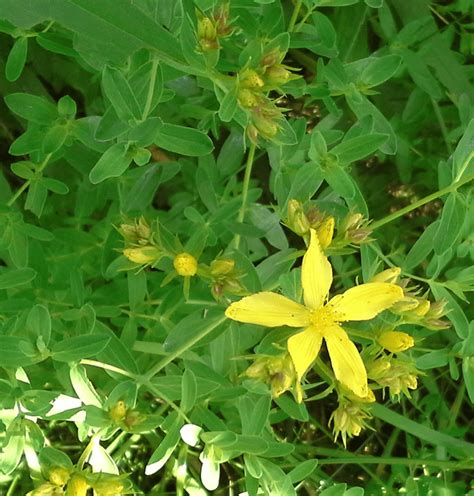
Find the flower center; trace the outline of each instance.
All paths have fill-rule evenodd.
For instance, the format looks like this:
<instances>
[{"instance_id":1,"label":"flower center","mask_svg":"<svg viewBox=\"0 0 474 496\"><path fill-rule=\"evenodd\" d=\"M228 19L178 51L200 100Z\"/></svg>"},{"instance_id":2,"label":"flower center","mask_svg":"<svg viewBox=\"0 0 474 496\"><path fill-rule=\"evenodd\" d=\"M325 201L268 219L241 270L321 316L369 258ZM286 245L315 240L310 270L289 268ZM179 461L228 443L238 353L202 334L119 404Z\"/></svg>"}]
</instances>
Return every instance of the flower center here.
<instances>
[{"instance_id":1,"label":"flower center","mask_svg":"<svg viewBox=\"0 0 474 496\"><path fill-rule=\"evenodd\" d=\"M327 327L335 323L336 321L334 313L327 307L323 307L317 310L312 310L310 318L311 325L319 330L323 331Z\"/></svg>"}]
</instances>

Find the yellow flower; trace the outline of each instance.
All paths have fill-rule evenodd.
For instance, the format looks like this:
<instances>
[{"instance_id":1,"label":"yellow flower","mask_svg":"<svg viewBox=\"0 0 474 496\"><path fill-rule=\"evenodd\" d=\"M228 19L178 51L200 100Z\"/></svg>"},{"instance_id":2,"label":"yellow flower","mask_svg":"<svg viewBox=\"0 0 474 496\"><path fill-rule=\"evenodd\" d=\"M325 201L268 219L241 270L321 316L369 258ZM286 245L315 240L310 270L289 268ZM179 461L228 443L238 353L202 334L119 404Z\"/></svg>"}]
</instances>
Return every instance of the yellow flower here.
<instances>
[{"instance_id":1,"label":"yellow flower","mask_svg":"<svg viewBox=\"0 0 474 496\"><path fill-rule=\"evenodd\" d=\"M378 342L381 346L387 350L392 353L397 353L408 349L414 346L414 341L413 337L403 332L395 331L386 331L381 334L378 338Z\"/></svg>"},{"instance_id":2,"label":"yellow flower","mask_svg":"<svg viewBox=\"0 0 474 496\"><path fill-rule=\"evenodd\" d=\"M179 275L185 277L194 276L197 272L198 267L198 263L195 257L188 253L184 253L177 254L173 261L174 268Z\"/></svg>"},{"instance_id":3,"label":"yellow flower","mask_svg":"<svg viewBox=\"0 0 474 496\"><path fill-rule=\"evenodd\" d=\"M344 294L335 296L325 304L332 282L332 267L322 251L315 231L312 228L310 245L303 259L302 268L302 285L304 296L304 305L295 302L281 295L270 292L262 292L244 298L230 305L226 311L226 317L242 322L274 327L286 325L292 327L304 327L305 329L289 338L287 345L295 367L298 382L300 381L317 357L323 340L325 340L336 379L361 398L368 396L367 372L357 349L339 323L347 321L361 321L371 319L403 297L403 290L398 286L387 283L371 283L363 284L347 290ZM302 392L300 386L297 392L297 401L302 402Z\"/></svg>"}]
</instances>

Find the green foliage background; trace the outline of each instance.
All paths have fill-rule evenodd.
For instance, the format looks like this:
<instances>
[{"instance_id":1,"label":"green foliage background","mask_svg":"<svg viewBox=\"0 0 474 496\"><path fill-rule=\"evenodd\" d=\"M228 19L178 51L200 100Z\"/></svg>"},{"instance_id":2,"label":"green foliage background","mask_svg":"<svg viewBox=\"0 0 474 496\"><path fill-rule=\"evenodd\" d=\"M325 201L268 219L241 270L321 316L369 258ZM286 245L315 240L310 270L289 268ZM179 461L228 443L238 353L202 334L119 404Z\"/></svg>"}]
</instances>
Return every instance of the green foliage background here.
<instances>
[{"instance_id":1,"label":"green foliage background","mask_svg":"<svg viewBox=\"0 0 474 496\"><path fill-rule=\"evenodd\" d=\"M103 472L131 473L135 490L148 494L207 494L201 483L199 454L211 474L222 461L220 484L213 494L283 494L383 494L462 494L469 492L474 446L469 440L474 396L474 324L468 296L474 285L472 180L474 139L472 68L465 63L472 50L473 39L469 0L430 3L424 0L231 0L230 7L231 34L221 40L219 50L199 50L196 29L200 15L210 15L220 2L205 0L0 0L0 124L2 169L0 173L0 439L0 490L10 496L29 492L51 466L77 464L93 433L101 429L102 444L91 446ZM340 221L352 211L373 219L373 242L361 246L360 253L332 257L338 290L351 285L356 277L365 282L385 266L400 266L403 275L448 303L451 328L445 332L414 331L419 345L408 353L424 373L412 397L373 405L372 429L350 442L347 451L333 439L326 424L336 401L330 396L321 401L297 405L288 393L272 403L267 387L241 379L249 357L269 331L225 320L225 303L215 301L206 282L192 279L189 299L185 301L181 279L160 286L172 266L168 259L156 270L140 270L120 255L124 243L114 226L141 216L160 224L207 264L221 253L234 258L248 292L280 288L291 295L303 242L282 225L290 198L317 207ZM272 44L285 54L284 62L302 76L282 86L286 116L277 135L259 141L250 182L243 176L249 141L245 133L250 114L238 104L235 76ZM117 428L108 413L119 398L140 413L139 428ZM191 448L180 439L180 428L188 421L203 428L199 446ZM72 409L50 413L59 395L67 395ZM176 470L187 461L186 473Z\"/></svg>"}]
</instances>

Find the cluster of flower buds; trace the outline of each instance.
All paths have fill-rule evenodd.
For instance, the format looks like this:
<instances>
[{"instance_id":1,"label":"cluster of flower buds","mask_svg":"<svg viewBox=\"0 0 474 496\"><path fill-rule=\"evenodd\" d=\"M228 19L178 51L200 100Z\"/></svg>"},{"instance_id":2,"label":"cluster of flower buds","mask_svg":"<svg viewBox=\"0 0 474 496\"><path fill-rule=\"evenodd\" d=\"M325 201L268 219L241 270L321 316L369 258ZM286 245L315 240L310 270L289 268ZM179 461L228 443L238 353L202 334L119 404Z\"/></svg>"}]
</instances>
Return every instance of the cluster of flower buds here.
<instances>
[{"instance_id":1,"label":"cluster of flower buds","mask_svg":"<svg viewBox=\"0 0 474 496\"><path fill-rule=\"evenodd\" d=\"M219 40L232 34L232 30L229 19L229 3L225 2L221 2L215 9L209 17L198 11L197 14L197 35L200 49L204 52L220 49L220 45Z\"/></svg>"},{"instance_id":2,"label":"cluster of flower buds","mask_svg":"<svg viewBox=\"0 0 474 496\"><path fill-rule=\"evenodd\" d=\"M217 258L211 262L209 266L203 266L201 273L203 277L208 280L211 288L211 293L218 302L224 294L230 294L240 296L246 295L246 290L240 281L240 279L244 274L235 267L235 260L228 258Z\"/></svg>"},{"instance_id":3,"label":"cluster of flower buds","mask_svg":"<svg viewBox=\"0 0 474 496\"><path fill-rule=\"evenodd\" d=\"M237 82L238 86L237 99L240 106L249 113L249 124L247 128L247 135L255 144L260 136L265 139L270 140L275 137L279 130L281 122L284 118L283 113L284 109L277 106L267 95L269 91L276 90L281 92L281 87L291 80L299 77L291 72L291 68L282 64L285 53L277 49L273 49L262 56L259 64L251 67L246 67L239 72Z\"/></svg>"},{"instance_id":4,"label":"cluster of flower buds","mask_svg":"<svg viewBox=\"0 0 474 496\"><path fill-rule=\"evenodd\" d=\"M341 399L338 408L333 412L330 418L330 421L333 425L333 432L335 440L340 436L343 442L344 446L346 446L347 440L351 438L359 435L361 431L367 427L366 421L371 418L368 405L367 403L355 401L350 401L346 399Z\"/></svg>"},{"instance_id":5,"label":"cluster of flower buds","mask_svg":"<svg viewBox=\"0 0 474 496\"><path fill-rule=\"evenodd\" d=\"M120 400L113 405L109 408L109 416L112 421L123 430L128 431L138 427L146 421L146 416L138 411L128 407L127 406L124 401Z\"/></svg>"},{"instance_id":6,"label":"cluster of flower buds","mask_svg":"<svg viewBox=\"0 0 474 496\"><path fill-rule=\"evenodd\" d=\"M409 389L416 390L418 383L417 378L420 373L412 363L396 358L392 356L382 355L366 363L368 377L373 381L383 388L388 388L390 397L398 397L402 392L405 396L410 397Z\"/></svg>"},{"instance_id":7,"label":"cluster of flower buds","mask_svg":"<svg viewBox=\"0 0 474 496\"><path fill-rule=\"evenodd\" d=\"M304 238L307 245L309 243L310 231L313 228L317 233L321 247L325 249L332 244L334 232L335 222L334 217L324 214L317 209L312 207L306 211L300 201L292 199L288 201L287 216L284 221L285 225L298 235Z\"/></svg>"},{"instance_id":8,"label":"cluster of flower buds","mask_svg":"<svg viewBox=\"0 0 474 496\"><path fill-rule=\"evenodd\" d=\"M44 482L26 495L29 496L86 496L92 488L95 496L119 496L123 494L129 494L132 486L131 482L126 479L126 475L118 475L101 473L93 474L86 470L77 470L73 468L57 467L52 467L48 472L48 482Z\"/></svg>"},{"instance_id":9,"label":"cluster of flower buds","mask_svg":"<svg viewBox=\"0 0 474 496\"><path fill-rule=\"evenodd\" d=\"M253 364L249 366L245 372L246 376L260 381L270 385L272 394L275 399L286 391L290 390L293 385L297 383L296 374L293 363L289 354L286 353L278 356L261 356L257 358Z\"/></svg>"},{"instance_id":10,"label":"cluster of flower buds","mask_svg":"<svg viewBox=\"0 0 474 496\"><path fill-rule=\"evenodd\" d=\"M125 243L125 247L122 252L125 257L134 263L144 266L150 265L152 266L157 264L163 255L161 250L154 238L153 232L149 225L143 217L141 217L128 224L122 223L118 229L119 233L123 236Z\"/></svg>"}]
</instances>

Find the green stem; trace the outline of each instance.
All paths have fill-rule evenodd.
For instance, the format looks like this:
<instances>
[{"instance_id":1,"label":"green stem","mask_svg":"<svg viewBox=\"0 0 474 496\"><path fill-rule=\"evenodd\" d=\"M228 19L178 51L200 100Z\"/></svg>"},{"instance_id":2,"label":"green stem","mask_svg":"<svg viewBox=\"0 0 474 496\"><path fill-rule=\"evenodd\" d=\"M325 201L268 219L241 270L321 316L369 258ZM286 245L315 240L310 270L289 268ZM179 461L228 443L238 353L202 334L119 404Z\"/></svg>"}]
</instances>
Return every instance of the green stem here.
<instances>
[{"instance_id":1,"label":"green stem","mask_svg":"<svg viewBox=\"0 0 474 496\"><path fill-rule=\"evenodd\" d=\"M181 355L210 333L218 326L225 321L227 317L224 314L219 320L212 322L209 326L205 328L200 332L195 335L192 339L188 341L183 344L173 352L169 354L158 362L148 373L143 376L141 383L147 383L159 372L176 358Z\"/></svg>"},{"instance_id":2,"label":"green stem","mask_svg":"<svg viewBox=\"0 0 474 496\"><path fill-rule=\"evenodd\" d=\"M455 191L462 186L474 180L474 173L469 175L462 179L457 181L446 187L423 198L371 224L370 227L373 231L384 225L430 202L447 194Z\"/></svg>"},{"instance_id":3,"label":"green stem","mask_svg":"<svg viewBox=\"0 0 474 496\"><path fill-rule=\"evenodd\" d=\"M443 116L439 107L438 103L432 97L431 99L432 105L434 109L444 140L449 154L450 155L452 154L453 150L448 138L448 133Z\"/></svg>"},{"instance_id":4,"label":"green stem","mask_svg":"<svg viewBox=\"0 0 474 496\"><path fill-rule=\"evenodd\" d=\"M133 379L135 379L138 377L136 375L129 372L120 368L101 362L93 360L86 359L82 359L79 364L86 365L87 365L100 368L116 373L120 374Z\"/></svg>"},{"instance_id":5,"label":"green stem","mask_svg":"<svg viewBox=\"0 0 474 496\"><path fill-rule=\"evenodd\" d=\"M238 214L237 223L243 223L247 206L248 193L251 175L254 159L256 148L256 144L251 141L249 148L244 177L242 189L242 203ZM240 244L240 235L236 233L234 240L234 245L237 250Z\"/></svg>"},{"instance_id":6,"label":"green stem","mask_svg":"<svg viewBox=\"0 0 474 496\"><path fill-rule=\"evenodd\" d=\"M157 73L158 66L159 60L154 56L152 63L150 79L147 96L144 109L142 116L142 120L145 120L147 118L150 111L153 99Z\"/></svg>"},{"instance_id":7,"label":"green stem","mask_svg":"<svg viewBox=\"0 0 474 496\"><path fill-rule=\"evenodd\" d=\"M328 459L318 459L318 465L351 464L380 464L413 466L422 465L448 469L469 469L474 468L474 462L465 461L447 461L422 459L389 457L385 458L383 457L362 456L345 457Z\"/></svg>"},{"instance_id":8,"label":"green stem","mask_svg":"<svg viewBox=\"0 0 474 496\"><path fill-rule=\"evenodd\" d=\"M288 32L292 32L294 29L302 4L302 0L297 0L289 22L287 30Z\"/></svg>"},{"instance_id":9,"label":"green stem","mask_svg":"<svg viewBox=\"0 0 474 496\"><path fill-rule=\"evenodd\" d=\"M15 202L21 195L29 186L31 184L31 180L29 179L22 185L7 203L7 206L12 206ZM43 161L38 167L36 171L37 174L42 172L44 170L48 163L52 155L51 153L46 155L45 159Z\"/></svg>"}]
</instances>

